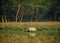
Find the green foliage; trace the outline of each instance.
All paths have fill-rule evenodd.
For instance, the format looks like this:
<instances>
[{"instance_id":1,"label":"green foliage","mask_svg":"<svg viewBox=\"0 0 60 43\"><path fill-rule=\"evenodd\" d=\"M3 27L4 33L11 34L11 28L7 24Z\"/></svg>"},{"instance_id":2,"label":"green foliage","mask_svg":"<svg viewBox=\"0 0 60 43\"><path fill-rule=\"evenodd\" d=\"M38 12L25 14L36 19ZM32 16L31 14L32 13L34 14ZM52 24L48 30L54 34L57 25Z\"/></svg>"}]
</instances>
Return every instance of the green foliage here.
<instances>
[{"instance_id":1,"label":"green foliage","mask_svg":"<svg viewBox=\"0 0 60 43\"><path fill-rule=\"evenodd\" d=\"M20 16L23 15L23 16L29 16L29 18L28 18L30 20L31 19L31 21L35 21L36 20L36 17L39 17L37 18L38 20L37 21L40 21L41 19L40 18L42 18L43 19L48 14L50 18L50 14L48 14L49 11L51 13L50 9L52 9L52 6L56 6L54 5L56 3L56 0L55 0L55 2L51 0L5 0L5 3L3 2L3 5L0 6L0 12L6 12L7 15L9 11L12 11L14 14L13 15L15 15L16 13L13 12L14 9L16 12L18 12L18 15L20 15L19 17L16 17L19 18L17 21L19 20L19 22L21 17ZM54 17L51 18L54 18L55 17L56 18L53 13L53 15ZM18 8L20 4L20 9ZM23 17L24 19L26 19L26 17ZM18 9L19 9L19 12L18 12ZM22 20L22 21L25 21L25 20ZM42 11L41 9L43 9ZM52 16L52 13L51 16ZM15 17L14 18L16 19ZM36 15L38 15L36 16ZM8 17L6 16L6 17ZM30 17L32 17L30 18ZM52 11L53 12L53 11ZM10 15L9 15L10 16ZM41 15L42 15L42 16ZM40 16L41 16L41 17ZM47 19L48 20L48 19ZM8 21L8 20L7 21ZM28 20L27 21L28 21Z\"/></svg>"},{"instance_id":2,"label":"green foliage","mask_svg":"<svg viewBox=\"0 0 60 43\"><path fill-rule=\"evenodd\" d=\"M5 8L8 9L17 9L18 4L16 3L18 3L17 0L7 0L6 3Z\"/></svg>"}]
</instances>

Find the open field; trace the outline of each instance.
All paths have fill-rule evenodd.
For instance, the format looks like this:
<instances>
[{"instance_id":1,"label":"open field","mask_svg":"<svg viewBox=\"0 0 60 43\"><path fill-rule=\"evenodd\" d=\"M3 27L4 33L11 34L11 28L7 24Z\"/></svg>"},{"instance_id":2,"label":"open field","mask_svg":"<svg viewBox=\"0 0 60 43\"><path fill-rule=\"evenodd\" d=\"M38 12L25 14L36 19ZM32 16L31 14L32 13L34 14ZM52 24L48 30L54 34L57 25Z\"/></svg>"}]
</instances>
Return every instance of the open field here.
<instances>
[{"instance_id":1,"label":"open field","mask_svg":"<svg viewBox=\"0 0 60 43\"><path fill-rule=\"evenodd\" d=\"M0 43L60 43L60 22L9 22L7 23L0 23ZM36 27L37 31L36 32L25 32L22 30L28 29L28 27ZM30 33L32 34L33 33L37 35L34 36L30 36ZM42 31L39 30L42 29ZM47 33L49 34L46 34ZM59 34L58 35L58 33L59 33Z\"/></svg>"},{"instance_id":2,"label":"open field","mask_svg":"<svg viewBox=\"0 0 60 43\"><path fill-rule=\"evenodd\" d=\"M51 35L53 36L47 35L40 35L33 37L28 36L30 35L26 35L16 34L17 33L11 34L7 33L5 34L0 34L0 43L60 43L60 36L56 35Z\"/></svg>"},{"instance_id":3,"label":"open field","mask_svg":"<svg viewBox=\"0 0 60 43\"><path fill-rule=\"evenodd\" d=\"M51 29L58 29L59 28L60 30L60 22L9 22L7 23L0 23L0 28L13 28L17 29L18 28L22 29L30 27L30 26L35 27L38 29L44 28Z\"/></svg>"}]
</instances>

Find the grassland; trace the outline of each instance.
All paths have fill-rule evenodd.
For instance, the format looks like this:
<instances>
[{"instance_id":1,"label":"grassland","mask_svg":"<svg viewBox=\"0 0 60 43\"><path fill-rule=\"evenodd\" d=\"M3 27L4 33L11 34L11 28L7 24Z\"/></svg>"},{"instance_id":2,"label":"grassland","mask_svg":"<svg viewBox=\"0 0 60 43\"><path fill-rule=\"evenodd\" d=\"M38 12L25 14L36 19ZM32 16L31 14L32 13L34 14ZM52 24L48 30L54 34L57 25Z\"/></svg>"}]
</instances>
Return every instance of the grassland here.
<instances>
[{"instance_id":1,"label":"grassland","mask_svg":"<svg viewBox=\"0 0 60 43\"><path fill-rule=\"evenodd\" d=\"M7 23L0 23L0 28L13 28L18 29L16 28L22 29L30 27L30 26L35 27L38 29L44 28L51 29L57 29L55 28L59 29L58 28L60 29L60 22L9 22Z\"/></svg>"},{"instance_id":2,"label":"grassland","mask_svg":"<svg viewBox=\"0 0 60 43\"><path fill-rule=\"evenodd\" d=\"M60 35L57 34L57 32L59 32L60 31L60 22L8 22L8 23L6 22L6 23L0 23L0 43L60 43ZM38 31L34 33L37 33L36 36L33 37L29 35L30 34L29 32L24 32L24 31L21 31L25 29L28 29L28 27L32 26L31 27L36 27L37 30L43 29L43 31ZM55 33L52 35L48 32ZM44 34L44 33L48 33L48 34ZM40 34L40 33L43 33L43 34ZM46 30L48 30L47 32ZM1 32L3 32L2 34ZM6 29L6 32L5 29ZM58 31L55 30L58 30ZM11 33L8 32L11 32ZM15 30L13 31L13 30ZM19 31L19 30L21 30ZM11 33L13 33L11 34ZM23 33L21 34L21 33ZM50 34L50 35L49 34Z\"/></svg>"}]
</instances>

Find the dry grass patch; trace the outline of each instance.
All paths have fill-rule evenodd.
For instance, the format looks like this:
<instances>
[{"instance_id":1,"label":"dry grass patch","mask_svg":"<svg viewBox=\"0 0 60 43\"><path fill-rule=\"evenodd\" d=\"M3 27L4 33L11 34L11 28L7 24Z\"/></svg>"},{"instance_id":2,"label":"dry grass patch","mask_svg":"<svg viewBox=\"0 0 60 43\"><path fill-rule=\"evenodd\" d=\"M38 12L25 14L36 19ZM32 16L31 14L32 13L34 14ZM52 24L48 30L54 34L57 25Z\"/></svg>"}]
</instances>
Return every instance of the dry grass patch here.
<instances>
[{"instance_id":1,"label":"dry grass patch","mask_svg":"<svg viewBox=\"0 0 60 43\"><path fill-rule=\"evenodd\" d=\"M51 29L51 28L55 29L56 28L60 28L60 22L8 22L6 23L0 23L0 27L7 28L11 28L9 27L14 28L21 28L19 29L27 28L31 26L41 29L39 28L46 28Z\"/></svg>"}]
</instances>

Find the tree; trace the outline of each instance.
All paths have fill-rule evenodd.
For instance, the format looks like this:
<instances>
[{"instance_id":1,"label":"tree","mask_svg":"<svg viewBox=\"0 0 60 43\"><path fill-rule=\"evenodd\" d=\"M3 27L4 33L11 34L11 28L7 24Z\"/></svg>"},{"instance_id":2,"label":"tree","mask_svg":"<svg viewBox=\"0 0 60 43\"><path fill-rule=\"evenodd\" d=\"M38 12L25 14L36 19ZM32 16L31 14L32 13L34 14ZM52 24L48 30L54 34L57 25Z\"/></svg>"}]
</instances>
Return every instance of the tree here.
<instances>
[{"instance_id":1,"label":"tree","mask_svg":"<svg viewBox=\"0 0 60 43\"><path fill-rule=\"evenodd\" d=\"M37 20L37 16L39 12L39 8L43 8L44 10L42 14L42 15L46 15L46 13L49 9L51 7L52 3L50 0L30 0L28 4L30 6L35 9L36 9L36 22Z\"/></svg>"},{"instance_id":2,"label":"tree","mask_svg":"<svg viewBox=\"0 0 60 43\"><path fill-rule=\"evenodd\" d=\"M5 0L0 1L2 2L2 7L1 5L2 9L2 22L6 21L4 22L8 21L6 19L6 13L5 4Z\"/></svg>"},{"instance_id":3,"label":"tree","mask_svg":"<svg viewBox=\"0 0 60 43\"><path fill-rule=\"evenodd\" d=\"M5 22L3 21L7 22L7 11L10 11L10 9L15 10L17 10L17 0L3 0L1 1L2 3L2 7L1 5L2 11L1 9L2 13L2 22Z\"/></svg>"},{"instance_id":4,"label":"tree","mask_svg":"<svg viewBox=\"0 0 60 43\"><path fill-rule=\"evenodd\" d=\"M2 5L0 6L1 9L0 10L2 12L0 15L3 15L1 17L2 18L2 22L7 22L8 21L8 18L9 20L12 21L12 20L10 20L11 19L10 16L14 17L16 22L20 21L21 22L25 20L25 21L31 21L32 22L32 21L41 21L43 19L44 21L49 19L49 21L54 20L56 21L57 20L57 16L58 14L56 12L58 12L59 13L59 11L57 11L59 8L56 7L58 6L59 3L58 0L1 0L1 3ZM11 15L11 12L13 12L13 15ZM15 14L14 12L16 12ZM47 16L49 16L48 18ZM9 18L8 15L9 15ZM15 11L13 12L13 11ZM10 12L10 13L9 12ZM12 19L13 19L13 18Z\"/></svg>"},{"instance_id":5,"label":"tree","mask_svg":"<svg viewBox=\"0 0 60 43\"><path fill-rule=\"evenodd\" d=\"M18 20L18 15L20 8L21 4L20 6L20 2L21 1L17 0L18 6L18 10L16 16L16 23Z\"/></svg>"}]
</instances>

